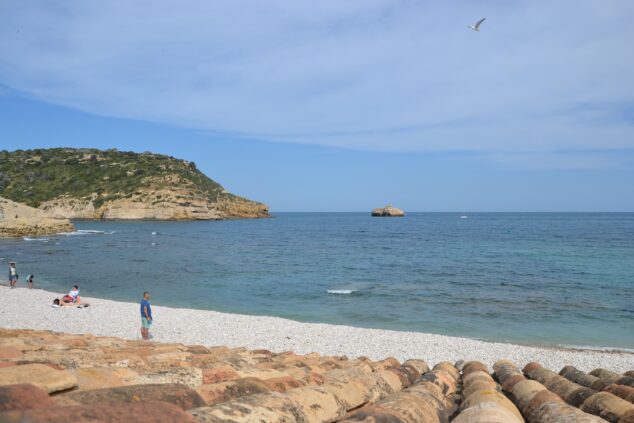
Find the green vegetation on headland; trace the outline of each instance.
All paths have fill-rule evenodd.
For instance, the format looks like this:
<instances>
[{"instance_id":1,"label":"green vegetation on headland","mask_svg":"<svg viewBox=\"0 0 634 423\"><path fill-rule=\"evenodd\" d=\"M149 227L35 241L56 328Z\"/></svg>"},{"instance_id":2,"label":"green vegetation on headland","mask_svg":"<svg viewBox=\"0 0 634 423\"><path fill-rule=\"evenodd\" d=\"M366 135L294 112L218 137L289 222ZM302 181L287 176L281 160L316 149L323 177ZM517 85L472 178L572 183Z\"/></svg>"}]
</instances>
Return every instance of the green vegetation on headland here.
<instances>
[{"instance_id":1,"label":"green vegetation on headland","mask_svg":"<svg viewBox=\"0 0 634 423\"><path fill-rule=\"evenodd\" d=\"M231 210L226 217L241 217L239 212L234 216L234 204L267 207L262 204L243 199L225 191L221 185L209 178L197 169L195 163L160 154L124 152L113 149L106 150L90 149L55 148L51 149L16 150L12 152L0 150L0 196L35 207L46 206L45 202L62 199L66 207L72 199L88 202L96 209L113 207L125 208L127 204L142 204L147 208L157 207L206 208L211 207L222 212L230 205ZM196 210L199 216L178 216L174 218L210 218L201 211ZM269 215L267 211L255 214Z\"/></svg>"},{"instance_id":2,"label":"green vegetation on headland","mask_svg":"<svg viewBox=\"0 0 634 423\"><path fill-rule=\"evenodd\" d=\"M154 181L152 177L160 178L168 174L177 174L194 185L198 191L212 201L216 201L224 189L220 185L197 170L195 163L177 159L164 155L148 153L121 152L114 149L110 150L56 148L52 149L17 150L13 152L0 151L0 192L2 196L37 208L42 202L67 194L76 198L90 197L93 193L98 194L97 203L132 195L139 187L166 188L170 185L167 181Z\"/></svg>"}]
</instances>

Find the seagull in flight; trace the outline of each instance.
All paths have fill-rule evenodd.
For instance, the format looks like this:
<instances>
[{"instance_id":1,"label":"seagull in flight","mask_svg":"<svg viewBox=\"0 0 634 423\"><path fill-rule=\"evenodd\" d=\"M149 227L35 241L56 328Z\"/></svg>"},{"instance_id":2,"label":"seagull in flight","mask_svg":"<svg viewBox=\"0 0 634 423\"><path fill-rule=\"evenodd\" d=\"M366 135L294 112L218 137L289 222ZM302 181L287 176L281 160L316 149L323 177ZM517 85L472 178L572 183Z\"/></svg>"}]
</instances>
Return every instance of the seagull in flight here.
<instances>
[{"instance_id":1,"label":"seagull in flight","mask_svg":"<svg viewBox=\"0 0 634 423\"><path fill-rule=\"evenodd\" d=\"M473 25L469 25L468 27L473 30L479 32L479 28L482 23L486 18L482 18Z\"/></svg>"}]
</instances>

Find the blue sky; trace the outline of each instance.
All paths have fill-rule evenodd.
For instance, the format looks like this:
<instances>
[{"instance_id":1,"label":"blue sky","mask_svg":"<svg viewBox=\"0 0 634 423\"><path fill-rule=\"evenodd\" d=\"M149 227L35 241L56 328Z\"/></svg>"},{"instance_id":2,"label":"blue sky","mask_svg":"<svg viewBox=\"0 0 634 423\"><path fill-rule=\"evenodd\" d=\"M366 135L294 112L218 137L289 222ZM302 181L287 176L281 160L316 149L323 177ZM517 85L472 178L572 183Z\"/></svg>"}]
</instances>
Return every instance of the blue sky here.
<instances>
[{"instance_id":1,"label":"blue sky","mask_svg":"<svg viewBox=\"0 0 634 423\"><path fill-rule=\"evenodd\" d=\"M634 57L629 53L634 35L634 3L628 0L543 2L475 1L437 2L397 0L303 1L230 1L152 2L10 1L0 3L0 149L69 146L160 152L195 161L203 171L235 193L266 202L273 211L363 211L389 203L414 211L634 211ZM470 31L466 26L486 15L481 33Z\"/></svg>"}]
</instances>

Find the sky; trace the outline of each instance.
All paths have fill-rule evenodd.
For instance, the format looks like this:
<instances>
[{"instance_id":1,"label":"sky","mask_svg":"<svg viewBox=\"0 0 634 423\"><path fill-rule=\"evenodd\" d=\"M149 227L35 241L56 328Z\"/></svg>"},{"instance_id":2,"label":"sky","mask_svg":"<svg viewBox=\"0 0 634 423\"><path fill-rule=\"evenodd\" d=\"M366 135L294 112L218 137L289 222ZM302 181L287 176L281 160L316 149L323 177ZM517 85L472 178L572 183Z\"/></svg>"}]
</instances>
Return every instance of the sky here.
<instances>
[{"instance_id":1,"label":"sky","mask_svg":"<svg viewBox=\"0 0 634 423\"><path fill-rule=\"evenodd\" d=\"M418 0L325 0L320 2L272 0L192 0L187 2L110 0L106 2L5 0L0 5L0 150L68 146L158 152L194 161L202 171L234 193L267 203L273 211L365 211L388 204L415 211L634 211L634 55L630 54L634 33L634 4L631 0L532 2L500 0L437 2ZM477 33L467 27L482 16L487 18Z\"/></svg>"}]
</instances>

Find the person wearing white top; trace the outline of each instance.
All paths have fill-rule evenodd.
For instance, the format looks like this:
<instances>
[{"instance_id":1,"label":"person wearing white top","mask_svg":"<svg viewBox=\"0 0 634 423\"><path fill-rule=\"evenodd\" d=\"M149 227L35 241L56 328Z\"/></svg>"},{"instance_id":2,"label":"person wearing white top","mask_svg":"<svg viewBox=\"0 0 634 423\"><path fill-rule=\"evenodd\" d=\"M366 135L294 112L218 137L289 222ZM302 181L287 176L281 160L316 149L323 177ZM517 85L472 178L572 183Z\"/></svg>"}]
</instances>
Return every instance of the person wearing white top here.
<instances>
[{"instance_id":1,"label":"person wearing white top","mask_svg":"<svg viewBox=\"0 0 634 423\"><path fill-rule=\"evenodd\" d=\"M77 285L74 285L67 295L61 299L63 301L67 303L78 303L80 302L79 295L79 289Z\"/></svg>"},{"instance_id":2,"label":"person wearing white top","mask_svg":"<svg viewBox=\"0 0 634 423\"><path fill-rule=\"evenodd\" d=\"M11 289L15 288L17 281L19 277L17 273L16 264L15 262L10 262L9 265L9 281Z\"/></svg>"},{"instance_id":3,"label":"person wearing white top","mask_svg":"<svg viewBox=\"0 0 634 423\"><path fill-rule=\"evenodd\" d=\"M79 289L77 285L76 286L75 284L71 290L68 295L72 297L75 301L79 295Z\"/></svg>"}]
</instances>

